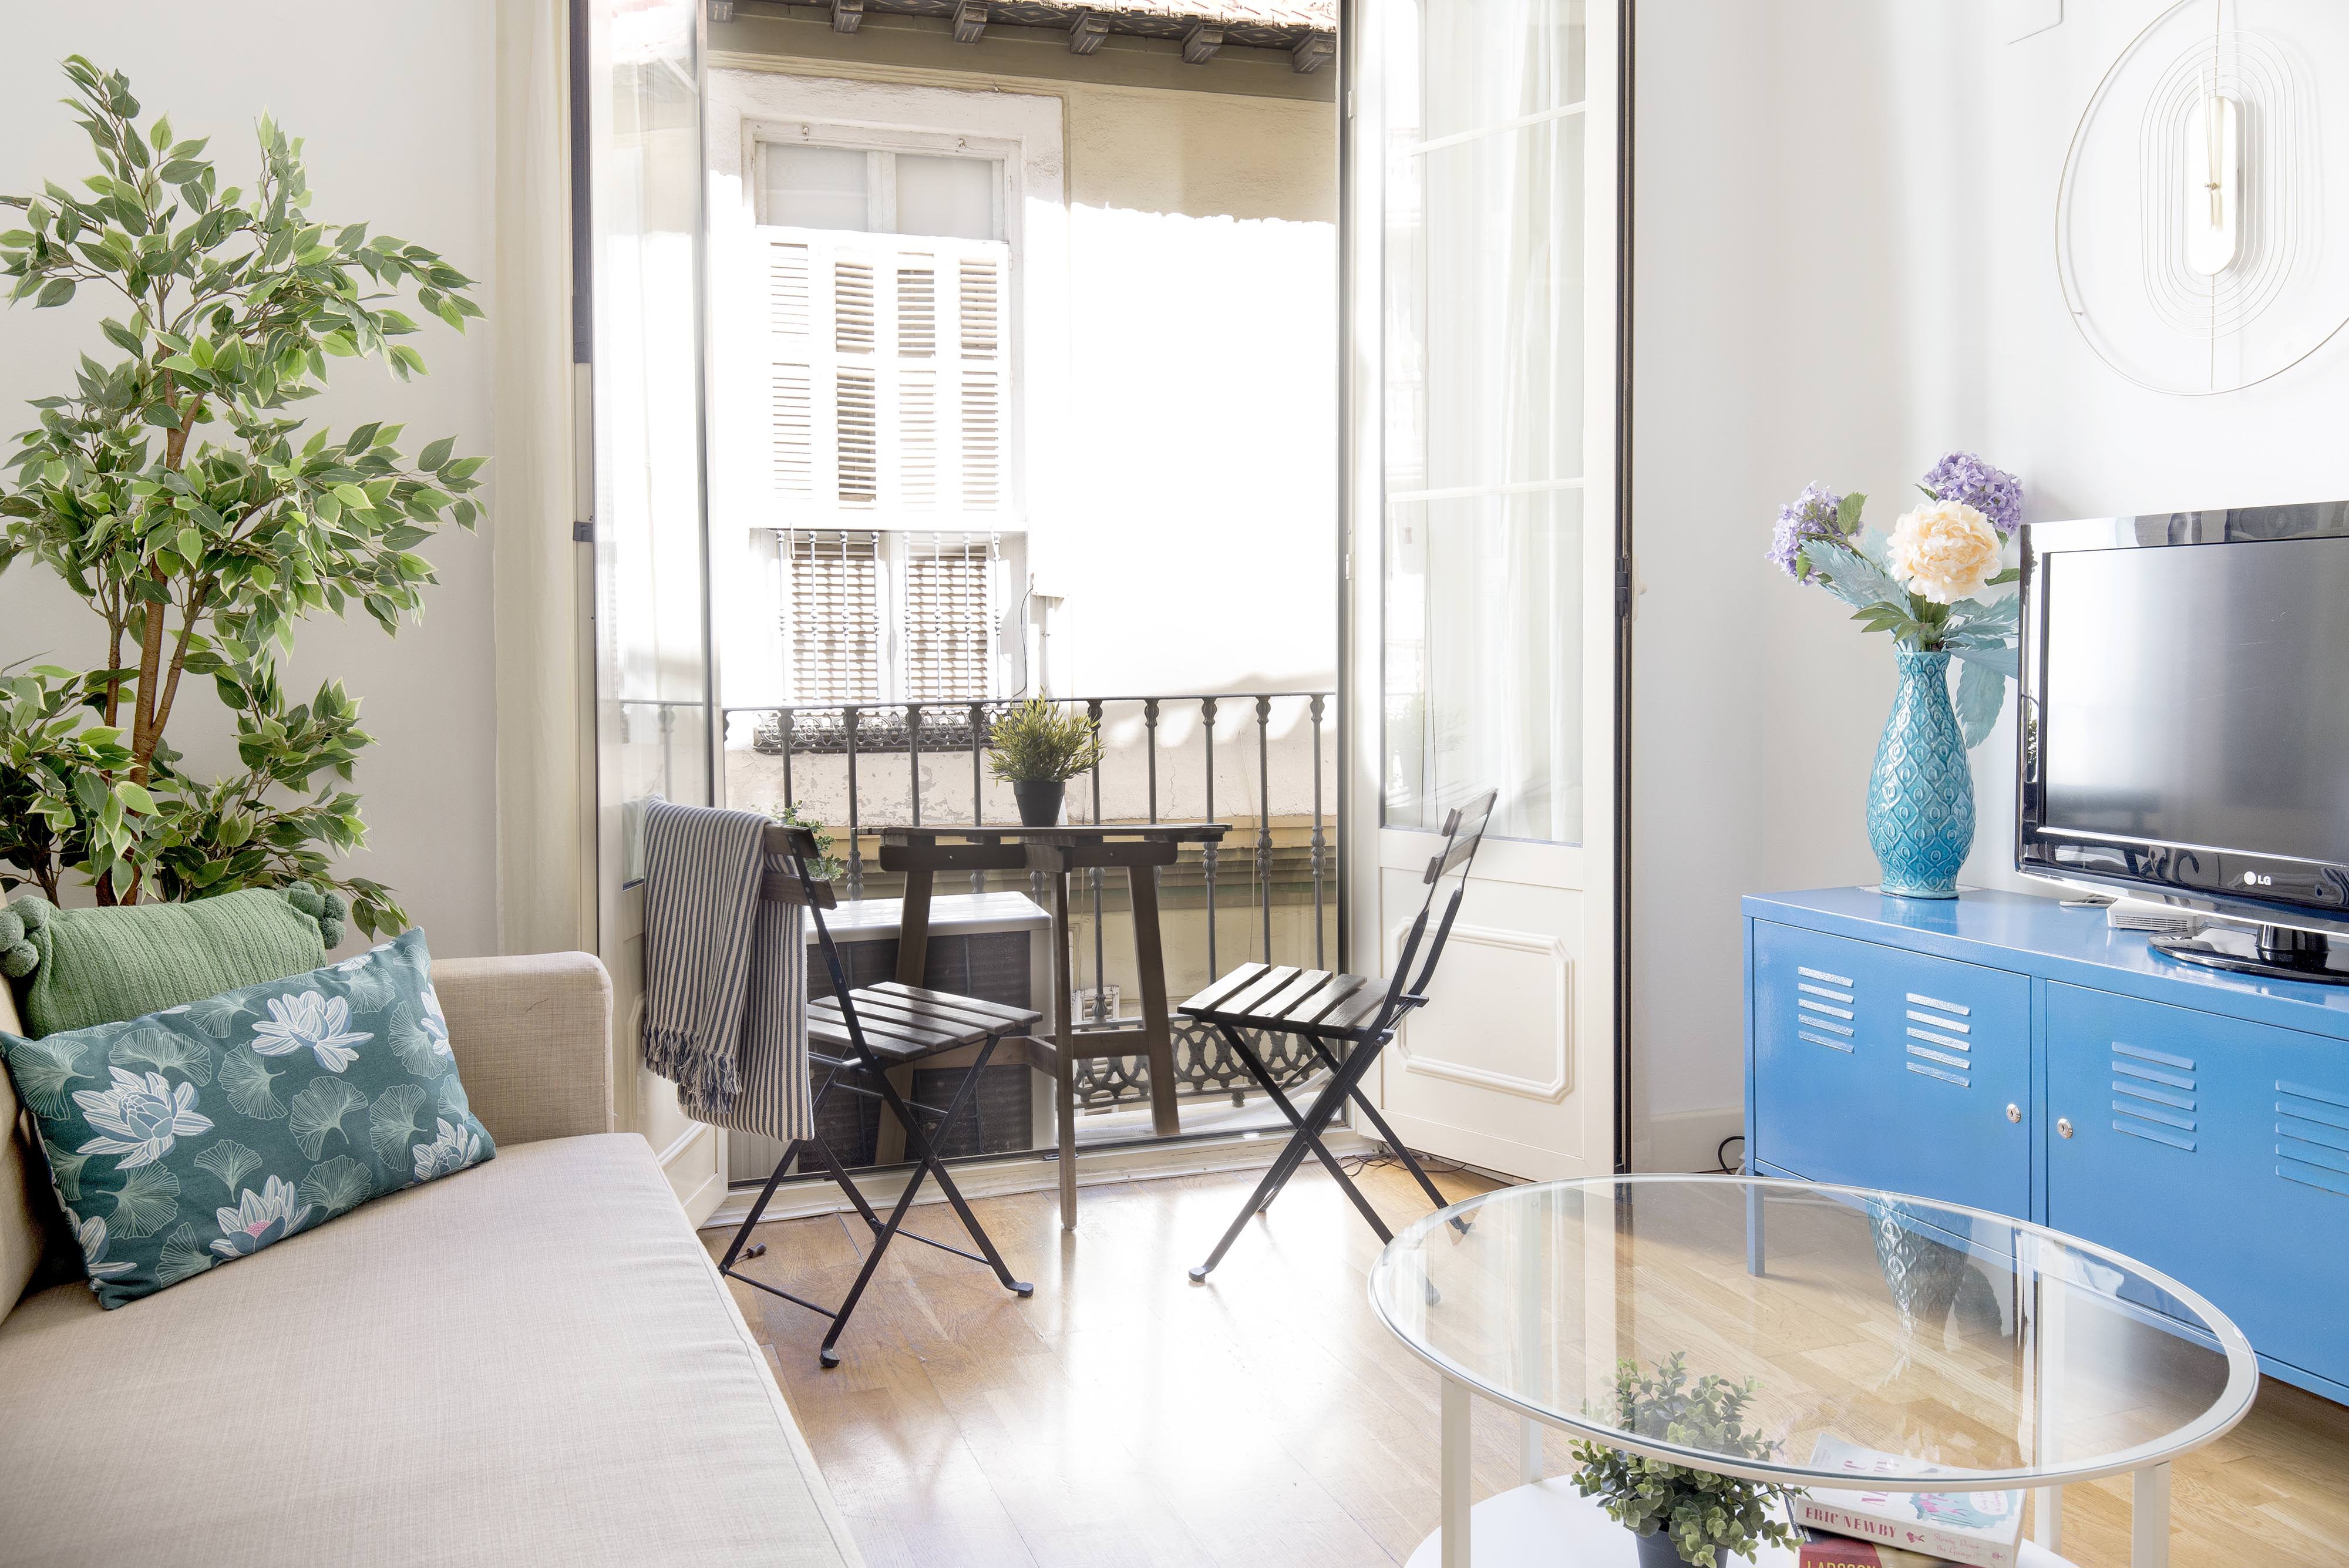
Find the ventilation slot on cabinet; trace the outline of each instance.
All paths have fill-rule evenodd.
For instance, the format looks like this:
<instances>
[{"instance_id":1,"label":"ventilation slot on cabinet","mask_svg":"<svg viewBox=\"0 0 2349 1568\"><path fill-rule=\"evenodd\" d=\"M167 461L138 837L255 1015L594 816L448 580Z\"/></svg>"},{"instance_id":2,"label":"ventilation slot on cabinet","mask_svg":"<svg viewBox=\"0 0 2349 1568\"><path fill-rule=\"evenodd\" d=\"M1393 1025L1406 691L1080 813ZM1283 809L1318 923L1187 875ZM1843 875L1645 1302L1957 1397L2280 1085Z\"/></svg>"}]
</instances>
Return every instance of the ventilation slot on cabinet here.
<instances>
[{"instance_id":1,"label":"ventilation slot on cabinet","mask_svg":"<svg viewBox=\"0 0 2349 1568\"><path fill-rule=\"evenodd\" d=\"M2112 1130L2189 1152L2197 1150L2198 1108L2193 1060L2116 1041L2112 1045Z\"/></svg>"},{"instance_id":2,"label":"ventilation slot on cabinet","mask_svg":"<svg viewBox=\"0 0 2349 1568\"><path fill-rule=\"evenodd\" d=\"M1797 966L1796 1035L1803 1041L1847 1054L1854 1053L1854 983L1851 978L1802 966Z\"/></svg>"},{"instance_id":3,"label":"ventilation slot on cabinet","mask_svg":"<svg viewBox=\"0 0 2349 1568\"><path fill-rule=\"evenodd\" d=\"M1971 1015L1971 1007L1908 992L1904 1045L1909 1060L1904 1064L1909 1071L1964 1087L1971 1087L1971 1024L1964 1021Z\"/></svg>"},{"instance_id":4,"label":"ventilation slot on cabinet","mask_svg":"<svg viewBox=\"0 0 2349 1568\"><path fill-rule=\"evenodd\" d=\"M2277 1175L2290 1180L2349 1198L2349 1095L2280 1080L2276 1084Z\"/></svg>"}]
</instances>

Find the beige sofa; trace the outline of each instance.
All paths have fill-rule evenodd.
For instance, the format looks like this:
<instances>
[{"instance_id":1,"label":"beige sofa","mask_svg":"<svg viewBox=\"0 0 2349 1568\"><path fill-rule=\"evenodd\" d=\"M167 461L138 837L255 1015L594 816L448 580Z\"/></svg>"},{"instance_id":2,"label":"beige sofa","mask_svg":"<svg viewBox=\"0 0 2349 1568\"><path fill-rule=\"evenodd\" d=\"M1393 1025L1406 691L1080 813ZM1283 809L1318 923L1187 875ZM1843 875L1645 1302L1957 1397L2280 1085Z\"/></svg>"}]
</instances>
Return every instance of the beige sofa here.
<instances>
[{"instance_id":1,"label":"beige sofa","mask_svg":"<svg viewBox=\"0 0 2349 1568\"><path fill-rule=\"evenodd\" d=\"M493 1161L397 1196L112 1313L100 1311L57 1224L42 1267L43 1231L57 1204L19 1130L0 1158L0 1563L57 1564L845 1564L861 1561L770 1369L643 1138L610 1133L610 984L594 957L569 954L436 963L434 976L471 1106L499 1143ZM16 1100L0 1076L0 1129L17 1126ZM0 986L0 1027L16 1028L5 984Z\"/></svg>"}]
</instances>

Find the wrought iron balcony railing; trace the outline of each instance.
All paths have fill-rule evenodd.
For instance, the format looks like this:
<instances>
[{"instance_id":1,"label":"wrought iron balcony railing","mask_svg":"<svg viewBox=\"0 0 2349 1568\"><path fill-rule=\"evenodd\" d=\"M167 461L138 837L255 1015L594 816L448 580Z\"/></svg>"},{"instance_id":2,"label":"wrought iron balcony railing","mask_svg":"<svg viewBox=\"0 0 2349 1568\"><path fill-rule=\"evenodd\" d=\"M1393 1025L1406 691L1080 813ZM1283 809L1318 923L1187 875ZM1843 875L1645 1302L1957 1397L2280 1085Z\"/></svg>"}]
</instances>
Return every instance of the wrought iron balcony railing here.
<instances>
[{"instance_id":1,"label":"wrought iron balcony railing","mask_svg":"<svg viewBox=\"0 0 2349 1568\"><path fill-rule=\"evenodd\" d=\"M1241 961L1328 968L1335 942L1337 826L1328 790L1335 773L1333 692L1289 691L1066 699L1102 728L1104 760L1068 789L1071 821L1226 820L1236 828L1224 845L1196 847L1160 873L1171 995L1181 998ZM893 897L901 882L879 868L867 826L896 822L1011 826L1019 820L1008 787L988 778L985 757L993 725L1012 704L994 701L784 705L726 709L726 802L741 808L792 807L834 830L846 898ZM1078 890L1077 965L1091 982L1062 1003L1105 1024L1139 989L1114 977L1124 959L1104 929L1125 911L1123 885L1094 870ZM1242 1096L1250 1081L1217 1037L1175 1019L1176 1066L1186 1096ZM1105 1110L1146 1097L1146 1064L1138 1058L1085 1063L1076 1085L1081 1105ZM1316 1064L1294 1041L1262 1040L1268 1064L1291 1083L1311 1077ZM972 891L1009 886L1000 874L973 873ZM1041 904L1046 891L1036 877L1024 887Z\"/></svg>"}]
</instances>

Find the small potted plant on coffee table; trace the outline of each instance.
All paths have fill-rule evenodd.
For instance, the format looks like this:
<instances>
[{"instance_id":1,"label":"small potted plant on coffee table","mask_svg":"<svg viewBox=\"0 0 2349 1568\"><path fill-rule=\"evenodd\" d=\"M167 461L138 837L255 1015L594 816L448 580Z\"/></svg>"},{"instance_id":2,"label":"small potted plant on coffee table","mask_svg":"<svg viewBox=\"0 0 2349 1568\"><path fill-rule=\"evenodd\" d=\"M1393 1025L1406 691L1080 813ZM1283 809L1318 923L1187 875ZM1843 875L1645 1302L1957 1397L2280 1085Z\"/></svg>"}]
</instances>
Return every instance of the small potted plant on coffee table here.
<instances>
[{"instance_id":1,"label":"small potted plant on coffee table","mask_svg":"<svg viewBox=\"0 0 2349 1568\"><path fill-rule=\"evenodd\" d=\"M996 778L1010 783L1023 825L1050 827L1060 820L1067 781L1096 766L1103 753L1097 723L1040 695L1019 704L994 723L991 736L989 767Z\"/></svg>"},{"instance_id":2,"label":"small potted plant on coffee table","mask_svg":"<svg viewBox=\"0 0 2349 1568\"><path fill-rule=\"evenodd\" d=\"M1583 1496L1596 1498L1609 1516L1636 1534L1641 1568L1726 1568L1726 1560L1749 1556L1759 1544L1791 1545L1794 1534L1777 1507L1787 1490L1635 1455L1593 1441L1581 1441L1570 1449L1579 1467L1571 1479ZM1710 1376L1690 1380L1683 1354L1674 1353L1645 1375L1632 1360L1619 1362L1612 1407L1594 1407L1590 1413L1619 1430L1710 1453L1766 1459L1777 1446L1746 1429L1747 1405L1759 1386Z\"/></svg>"}]
</instances>

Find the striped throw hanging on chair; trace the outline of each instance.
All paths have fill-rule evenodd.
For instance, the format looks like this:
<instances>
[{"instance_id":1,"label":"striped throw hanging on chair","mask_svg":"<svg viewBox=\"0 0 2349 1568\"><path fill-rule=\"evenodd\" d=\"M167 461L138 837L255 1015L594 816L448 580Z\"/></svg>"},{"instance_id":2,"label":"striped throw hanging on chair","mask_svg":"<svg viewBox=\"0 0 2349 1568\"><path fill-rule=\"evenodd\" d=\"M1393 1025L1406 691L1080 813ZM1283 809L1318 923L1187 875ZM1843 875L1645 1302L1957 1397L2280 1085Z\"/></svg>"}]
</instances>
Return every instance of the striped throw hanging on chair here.
<instances>
[{"instance_id":1,"label":"striped throw hanging on chair","mask_svg":"<svg viewBox=\"0 0 2349 1568\"><path fill-rule=\"evenodd\" d=\"M673 805L656 799L648 803L646 826L645 998L642 1036L646 1066L678 1085L681 1108L698 1122L790 1142L813 1131L808 1076L803 912L799 907L760 899L761 872L785 867L762 850L768 819L753 813Z\"/></svg>"}]
</instances>

